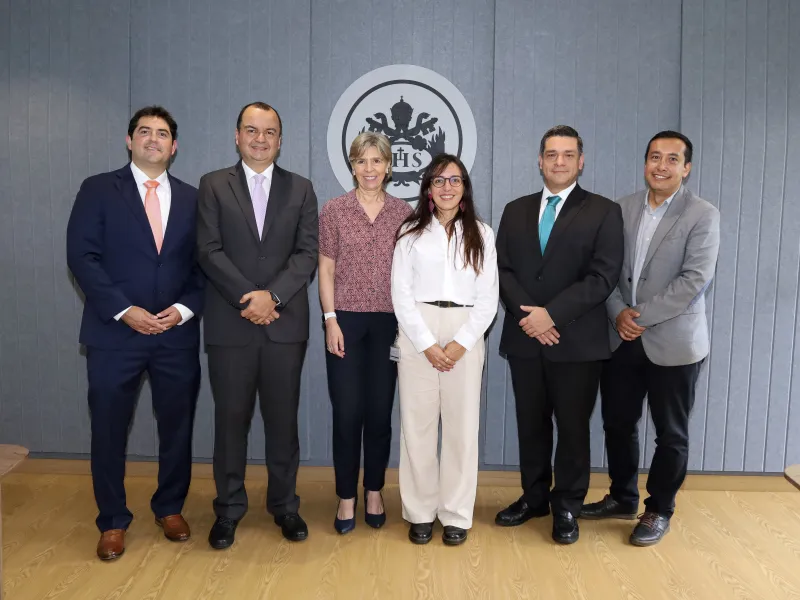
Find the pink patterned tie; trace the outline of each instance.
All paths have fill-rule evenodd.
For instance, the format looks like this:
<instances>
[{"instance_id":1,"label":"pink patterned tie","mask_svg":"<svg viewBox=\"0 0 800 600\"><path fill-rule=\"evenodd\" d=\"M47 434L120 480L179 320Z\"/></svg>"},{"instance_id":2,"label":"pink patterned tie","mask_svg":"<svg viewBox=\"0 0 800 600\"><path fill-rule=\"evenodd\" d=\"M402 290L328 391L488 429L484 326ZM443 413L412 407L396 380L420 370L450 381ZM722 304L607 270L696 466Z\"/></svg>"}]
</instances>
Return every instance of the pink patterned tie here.
<instances>
[{"instance_id":1,"label":"pink patterned tie","mask_svg":"<svg viewBox=\"0 0 800 600\"><path fill-rule=\"evenodd\" d=\"M159 197L156 192L156 188L160 185L158 181L148 180L144 184L147 189L145 197L145 209L152 231L158 253L161 251L163 240L163 231Z\"/></svg>"}]
</instances>

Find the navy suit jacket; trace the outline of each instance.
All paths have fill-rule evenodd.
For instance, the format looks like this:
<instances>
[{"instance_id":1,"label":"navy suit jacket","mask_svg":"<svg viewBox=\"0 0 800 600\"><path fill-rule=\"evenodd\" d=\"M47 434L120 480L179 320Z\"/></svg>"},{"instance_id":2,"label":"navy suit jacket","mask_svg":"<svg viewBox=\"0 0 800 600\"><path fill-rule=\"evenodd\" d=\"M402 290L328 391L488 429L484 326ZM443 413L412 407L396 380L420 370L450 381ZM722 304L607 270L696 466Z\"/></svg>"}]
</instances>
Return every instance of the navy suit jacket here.
<instances>
[{"instance_id":1,"label":"navy suit jacket","mask_svg":"<svg viewBox=\"0 0 800 600\"><path fill-rule=\"evenodd\" d=\"M204 301L204 278L196 260L197 189L170 175L171 205L161 252L157 251L149 222L130 167L126 166L118 170L90 177L83 182L75 200L67 228L67 263L86 297L79 339L85 345L105 349L190 348L199 346L199 323ZM137 306L155 314L175 303L183 304L195 314L192 319L161 334L148 336L135 331L113 317L130 306Z\"/></svg>"}]
</instances>

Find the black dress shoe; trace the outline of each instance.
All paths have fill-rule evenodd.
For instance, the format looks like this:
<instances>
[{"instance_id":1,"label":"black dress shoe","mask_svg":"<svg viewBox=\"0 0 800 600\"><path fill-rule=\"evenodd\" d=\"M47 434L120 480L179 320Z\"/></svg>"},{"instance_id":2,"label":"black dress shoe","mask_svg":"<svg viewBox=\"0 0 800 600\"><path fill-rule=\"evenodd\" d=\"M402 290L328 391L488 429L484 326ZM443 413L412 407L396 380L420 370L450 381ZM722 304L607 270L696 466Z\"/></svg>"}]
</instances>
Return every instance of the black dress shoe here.
<instances>
[{"instance_id":1,"label":"black dress shoe","mask_svg":"<svg viewBox=\"0 0 800 600\"><path fill-rule=\"evenodd\" d=\"M562 544L572 544L578 541L579 537L579 528L577 519L568 511L554 511L553 518L553 526L552 537L555 542Z\"/></svg>"},{"instance_id":2,"label":"black dress shoe","mask_svg":"<svg viewBox=\"0 0 800 600\"><path fill-rule=\"evenodd\" d=\"M655 512L645 512L640 518L639 522L635 527L630 537L630 544L642 547L651 546L658 543L670 529L670 519Z\"/></svg>"},{"instance_id":3,"label":"black dress shoe","mask_svg":"<svg viewBox=\"0 0 800 600\"><path fill-rule=\"evenodd\" d=\"M582 505L580 519L596 520L612 518L627 520L635 520L637 517L637 510L638 506L631 507L622 504L613 499L609 493L602 500L592 503Z\"/></svg>"},{"instance_id":4,"label":"black dress shoe","mask_svg":"<svg viewBox=\"0 0 800 600\"><path fill-rule=\"evenodd\" d=\"M447 545L454 546L459 545L466 541L467 537L467 530L454 526L444 526L444 529L442 537L442 541Z\"/></svg>"},{"instance_id":5,"label":"black dress shoe","mask_svg":"<svg viewBox=\"0 0 800 600\"><path fill-rule=\"evenodd\" d=\"M273 521L281 527L282 533L284 538L290 541L302 541L308 538L308 529L304 520L296 513L291 513L283 515L276 516Z\"/></svg>"},{"instance_id":6,"label":"black dress shoe","mask_svg":"<svg viewBox=\"0 0 800 600\"><path fill-rule=\"evenodd\" d=\"M217 517L210 531L208 539L212 548L217 549L225 549L231 546L234 542L236 529L239 521L224 517Z\"/></svg>"},{"instance_id":7,"label":"black dress shoe","mask_svg":"<svg viewBox=\"0 0 800 600\"><path fill-rule=\"evenodd\" d=\"M334 528L341 536L354 530L356 525L355 512L357 505L357 498L354 498L354 503L353 507L354 515L351 519L338 519L338 506L337 509L337 515L334 521Z\"/></svg>"},{"instance_id":8,"label":"black dress shoe","mask_svg":"<svg viewBox=\"0 0 800 600\"><path fill-rule=\"evenodd\" d=\"M433 522L429 523L411 524L408 535L411 542L421 545L430 542L432 537Z\"/></svg>"},{"instance_id":9,"label":"black dress shoe","mask_svg":"<svg viewBox=\"0 0 800 600\"><path fill-rule=\"evenodd\" d=\"M375 514L367 512L367 494L368 492L365 488L364 493L364 499L365 521L370 527L377 529L381 528L385 524L386 520L385 506L383 506L383 499L381 493L381 503L384 509L382 513L378 514Z\"/></svg>"},{"instance_id":10,"label":"black dress shoe","mask_svg":"<svg viewBox=\"0 0 800 600\"><path fill-rule=\"evenodd\" d=\"M529 506L524 497L520 497L517 501L501 511L497 513L495 520L496 525L508 527L517 526L522 524L532 518L547 516L550 512L550 508L547 503L534 507Z\"/></svg>"}]
</instances>

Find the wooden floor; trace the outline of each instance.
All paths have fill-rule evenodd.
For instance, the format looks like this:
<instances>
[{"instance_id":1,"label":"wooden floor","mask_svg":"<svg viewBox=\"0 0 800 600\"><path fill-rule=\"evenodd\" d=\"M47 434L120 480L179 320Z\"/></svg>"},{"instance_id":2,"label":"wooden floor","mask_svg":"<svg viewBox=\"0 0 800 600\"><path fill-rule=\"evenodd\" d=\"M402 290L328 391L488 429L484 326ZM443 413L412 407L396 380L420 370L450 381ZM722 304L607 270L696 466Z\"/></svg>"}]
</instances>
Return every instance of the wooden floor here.
<instances>
[{"instance_id":1,"label":"wooden floor","mask_svg":"<svg viewBox=\"0 0 800 600\"><path fill-rule=\"evenodd\" d=\"M287 543L263 510L265 484L250 484L251 511L240 526L235 544L229 551L213 551L205 541L212 517L213 481L195 479L185 513L196 535L186 544L169 543L154 524L148 502L155 485L153 477L130 477L127 484L129 505L136 517L129 531L126 555L114 563L101 563L93 554L98 536L94 523L95 507L88 475L10 474L3 484L5 600L49 599L188 600L223 598L231 600L328 598L535 599L647 600L800 599L800 493L787 486L787 491L685 491L680 494L671 532L659 546L642 550L626 543L632 524L624 521L581 522L581 541L567 548L553 544L550 538L551 519L536 519L518 528L504 529L492 525L495 512L517 497L516 487L480 486L474 527L466 544L453 548L442 546L438 524L433 543L418 548L407 541L407 526L401 519L397 487L388 486L385 494L389 520L384 530L372 530L359 519L355 533L339 537L332 528L335 505L332 483L301 483L302 513L310 525L310 539L300 544ZM591 489L589 499L601 498L603 489Z\"/></svg>"}]
</instances>

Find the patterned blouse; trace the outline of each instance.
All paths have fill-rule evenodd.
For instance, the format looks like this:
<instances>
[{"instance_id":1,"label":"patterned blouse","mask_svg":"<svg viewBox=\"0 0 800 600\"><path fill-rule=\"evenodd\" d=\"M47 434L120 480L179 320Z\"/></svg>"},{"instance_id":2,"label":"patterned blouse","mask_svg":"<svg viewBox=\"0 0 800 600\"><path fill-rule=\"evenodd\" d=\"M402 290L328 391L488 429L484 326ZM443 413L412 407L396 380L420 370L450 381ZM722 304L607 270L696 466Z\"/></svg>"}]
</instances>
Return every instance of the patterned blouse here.
<instances>
[{"instance_id":1,"label":"patterned blouse","mask_svg":"<svg viewBox=\"0 0 800 600\"><path fill-rule=\"evenodd\" d=\"M335 261L334 290L335 310L362 312L394 312L391 297L391 269L396 236L399 227L412 210L405 201L386 194L383 207L372 224L356 196L354 189L346 194L328 201L323 207L319 219L319 252Z\"/></svg>"}]
</instances>

